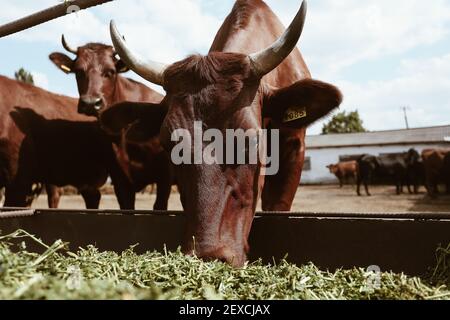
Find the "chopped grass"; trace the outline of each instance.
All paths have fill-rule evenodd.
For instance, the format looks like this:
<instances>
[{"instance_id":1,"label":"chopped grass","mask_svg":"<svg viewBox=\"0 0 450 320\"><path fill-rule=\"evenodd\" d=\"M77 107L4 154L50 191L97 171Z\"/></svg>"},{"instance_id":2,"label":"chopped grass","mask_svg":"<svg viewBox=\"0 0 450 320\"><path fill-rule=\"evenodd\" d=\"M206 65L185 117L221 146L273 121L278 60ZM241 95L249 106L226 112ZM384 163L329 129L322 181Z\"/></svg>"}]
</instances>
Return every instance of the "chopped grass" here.
<instances>
[{"instance_id":1,"label":"chopped grass","mask_svg":"<svg viewBox=\"0 0 450 320\"><path fill-rule=\"evenodd\" d=\"M448 257L450 247L438 249L438 263L432 274L432 283L419 278L386 272L379 275L362 269L340 270L333 273L322 271L312 264L299 267L284 261L277 265L264 265L260 262L251 263L240 269L235 269L220 262L204 262L196 258L183 255L180 251L160 253L154 252L138 255L131 248L120 254L112 252L101 252L93 246L74 252L66 251L66 244L59 240L49 246L21 229L13 234L0 237L0 299L450 299ZM46 251L42 254L26 252L24 243L17 253L13 252L13 243L25 238L32 239L45 247Z\"/></svg>"}]
</instances>

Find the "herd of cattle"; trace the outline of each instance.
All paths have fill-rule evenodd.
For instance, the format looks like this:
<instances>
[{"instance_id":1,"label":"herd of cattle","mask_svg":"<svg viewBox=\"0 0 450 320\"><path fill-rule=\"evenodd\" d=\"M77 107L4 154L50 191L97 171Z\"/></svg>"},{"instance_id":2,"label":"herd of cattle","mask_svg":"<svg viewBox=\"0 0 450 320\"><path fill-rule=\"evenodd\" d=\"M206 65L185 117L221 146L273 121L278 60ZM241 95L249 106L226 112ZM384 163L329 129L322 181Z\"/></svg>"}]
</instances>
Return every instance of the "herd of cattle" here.
<instances>
[{"instance_id":1,"label":"herd of cattle","mask_svg":"<svg viewBox=\"0 0 450 320\"><path fill-rule=\"evenodd\" d=\"M434 198L439 192L438 185L445 184L447 193L450 194L450 149L427 149L423 151L421 156L415 149L411 149L402 154L375 156L366 154L353 161L346 161L328 166L330 172L338 178L341 188L346 180L351 179L356 182L357 188L357 194L361 196L360 188L363 183L367 194L370 197L369 184L372 182L389 181L395 183L397 195L403 193L403 187L407 186L409 193L418 193L421 185L425 186L429 195Z\"/></svg>"},{"instance_id":2,"label":"herd of cattle","mask_svg":"<svg viewBox=\"0 0 450 320\"><path fill-rule=\"evenodd\" d=\"M50 208L58 207L60 186L74 185L83 197L87 208L98 208L101 195L99 189L110 176L121 209L134 209L136 192L153 183L157 183L157 198L154 209L166 210L172 184L177 184L186 217L186 231L183 250L203 258L224 260L235 266L243 266L249 249L248 238L258 200L262 199L263 211L290 211L301 175L305 154L305 135L307 126L328 114L342 103L342 94L336 86L313 79L296 45L301 36L306 16L306 1L286 30L275 14L262 0L238 0L219 30L207 56L193 55L181 61L168 65L141 58L130 49L112 21L110 30L113 46L96 43L73 47L62 37L62 45L71 56L61 53L52 53L49 58L63 73L76 75L79 99L57 95L27 84L0 76L0 187L6 187L5 206L16 207L29 206L34 184L39 182L47 188ZM173 146L171 134L180 128L192 133L198 120L206 127L223 132L227 129L279 130L280 171L276 175L264 177L262 163L237 165L218 164L173 165L168 155ZM378 159L366 156L358 162L359 179L366 183L374 170L382 166ZM121 76L130 69L147 80L164 88L166 95L161 95L142 84ZM424 156L424 165L437 162L435 153ZM287 113L301 110L301 117L285 121ZM409 166L409 160L405 160L404 167Z\"/></svg>"}]
</instances>

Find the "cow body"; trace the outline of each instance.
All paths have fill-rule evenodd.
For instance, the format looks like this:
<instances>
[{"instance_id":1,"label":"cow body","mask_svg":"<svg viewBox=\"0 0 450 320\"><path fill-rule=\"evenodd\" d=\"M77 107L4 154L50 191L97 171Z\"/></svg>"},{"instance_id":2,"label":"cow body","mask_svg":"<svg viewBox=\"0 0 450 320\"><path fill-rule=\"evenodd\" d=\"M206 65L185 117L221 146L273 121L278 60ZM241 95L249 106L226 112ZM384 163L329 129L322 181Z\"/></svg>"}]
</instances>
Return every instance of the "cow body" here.
<instances>
[{"instance_id":1,"label":"cow body","mask_svg":"<svg viewBox=\"0 0 450 320\"><path fill-rule=\"evenodd\" d=\"M349 179L351 179L356 182L358 177L358 165L357 161L346 161L344 162L339 162L338 164L330 165L326 168L329 168L330 172L331 173L335 175L339 181L340 187L342 188L345 181Z\"/></svg>"},{"instance_id":2,"label":"cow body","mask_svg":"<svg viewBox=\"0 0 450 320\"><path fill-rule=\"evenodd\" d=\"M367 196L371 196L368 186L374 178L383 179L387 179L393 182L396 187L396 192L399 196L403 192L403 188L406 184L411 193L410 181L416 181L413 174L415 168L420 168L419 155L413 148L401 155L391 155L375 157L371 155L363 155L357 160L359 171L357 182L357 193L360 197L360 188L361 184L364 184Z\"/></svg>"},{"instance_id":3,"label":"cow body","mask_svg":"<svg viewBox=\"0 0 450 320\"><path fill-rule=\"evenodd\" d=\"M80 189L88 207L95 207L96 198L100 198L98 189L107 180L106 165L102 160L86 153L99 148L98 141L99 137L98 131L92 130L84 134L84 140L77 142L77 134L83 132L87 126L93 129L93 123L89 122L90 118L77 113L75 99L51 93L31 85L0 76L0 85L3 93L0 97L0 159L1 166L0 179L0 185L6 187L5 206L31 206L30 193L33 183L37 182L46 184L50 207L57 207L60 195L56 186L72 185ZM97 163L96 169L87 172L85 165ZM80 163L78 156L84 156L86 161Z\"/></svg>"},{"instance_id":4,"label":"cow body","mask_svg":"<svg viewBox=\"0 0 450 320\"><path fill-rule=\"evenodd\" d=\"M436 196L438 192L438 185L441 183L446 184L447 188L447 192L450 193L450 171L449 167L450 159L450 150L446 149L427 149L422 151L422 156L425 169L426 183L428 194L432 197Z\"/></svg>"},{"instance_id":5,"label":"cow body","mask_svg":"<svg viewBox=\"0 0 450 320\"><path fill-rule=\"evenodd\" d=\"M119 74L128 70L121 61L116 59L113 48L110 46L97 43L92 43L70 50L63 37L63 46L77 56L74 61L63 53L52 53L49 58L62 70L67 73L75 73L80 97L78 101L78 110L80 114L97 116L112 105L126 101L139 102L152 102L157 103L161 101L164 96L136 81L124 77ZM138 143L127 140L123 132L115 136L110 137L114 147L114 153L120 169L111 172L111 176L121 209L134 209L135 203L135 194L143 189L149 184L157 183L157 197L154 206L154 210L166 210L172 184L174 183L173 170L169 159L163 150L157 137L143 143Z\"/></svg>"}]
</instances>

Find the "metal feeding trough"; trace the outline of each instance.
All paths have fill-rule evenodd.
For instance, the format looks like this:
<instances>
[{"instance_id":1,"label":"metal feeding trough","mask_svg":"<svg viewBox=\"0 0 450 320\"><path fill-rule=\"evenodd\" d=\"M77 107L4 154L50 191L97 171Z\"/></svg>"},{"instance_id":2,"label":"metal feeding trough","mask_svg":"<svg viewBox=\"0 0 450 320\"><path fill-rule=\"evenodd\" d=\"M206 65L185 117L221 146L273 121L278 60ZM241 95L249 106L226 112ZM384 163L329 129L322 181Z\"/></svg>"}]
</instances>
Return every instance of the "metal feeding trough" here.
<instances>
[{"instance_id":1,"label":"metal feeding trough","mask_svg":"<svg viewBox=\"0 0 450 320\"><path fill-rule=\"evenodd\" d=\"M290 262L300 264L312 262L322 269L329 269L377 266L383 271L403 272L410 275L423 275L436 263L435 252L440 245L447 246L450 242L450 213L404 214L380 214L284 213L258 213L255 218L250 237L249 260L262 259L266 262L278 261L284 258ZM140 244L134 249L138 252L157 250L162 251L165 245L170 250L175 250L182 243L183 237L184 216L182 212L129 211L117 210L30 210L8 209L4 208L0 214L0 229L3 234L23 229L37 236L47 243L52 243L59 239L69 242L71 251L94 243L100 250L108 250L120 252L135 244ZM30 242L27 250L36 251L43 250L38 245Z\"/></svg>"}]
</instances>

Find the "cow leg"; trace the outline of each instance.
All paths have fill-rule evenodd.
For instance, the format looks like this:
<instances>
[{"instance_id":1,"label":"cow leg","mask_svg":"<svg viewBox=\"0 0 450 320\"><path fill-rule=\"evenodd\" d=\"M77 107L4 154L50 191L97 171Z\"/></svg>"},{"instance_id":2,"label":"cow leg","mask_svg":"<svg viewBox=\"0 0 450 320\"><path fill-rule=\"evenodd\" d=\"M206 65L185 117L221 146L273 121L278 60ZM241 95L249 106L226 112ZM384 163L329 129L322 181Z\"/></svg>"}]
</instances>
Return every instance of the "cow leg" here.
<instances>
[{"instance_id":1,"label":"cow leg","mask_svg":"<svg viewBox=\"0 0 450 320\"><path fill-rule=\"evenodd\" d=\"M171 183L168 181L161 181L157 183L157 195L153 210L167 210L168 206L168 201L170 196L171 190Z\"/></svg>"},{"instance_id":2,"label":"cow leg","mask_svg":"<svg viewBox=\"0 0 450 320\"><path fill-rule=\"evenodd\" d=\"M116 197L119 204L120 209L125 210L134 210L135 208L136 188L131 182L129 177L125 173L119 165L118 163L112 163L110 170L110 175Z\"/></svg>"},{"instance_id":3,"label":"cow leg","mask_svg":"<svg viewBox=\"0 0 450 320\"><path fill-rule=\"evenodd\" d=\"M368 176L364 177L364 185L367 196L371 196L369 189L369 183L371 180L371 175L369 174Z\"/></svg>"},{"instance_id":4,"label":"cow leg","mask_svg":"<svg viewBox=\"0 0 450 320\"><path fill-rule=\"evenodd\" d=\"M53 185L47 184L45 186L46 188L48 204L49 208L58 208L59 206L60 199L61 195L59 188Z\"/></svg>"},{"instance_id":5,"label":"cow leg","mask_svg":"<svg viewBox=\"0 0 450 320\"><path fill-rule=\"evenodd\" d=\"M419 190L420 186L419 183L415 183L414 186L414 194L417 194L415 195L419 194Z\"/></svg>"},{"instance_id":6,"label":"cow leg","mask_svg":"<svg viewBox=\"0 0 450 320\"><path fill-rule=\"evenodd\" d=\"M408 181L407 184L408 193L411 194L413 194L413 191L411 187L411 183L412 182ZM412 183L413 185L414 191L415 189L415 182Z\"/></svg>"},{"instance_id":7,"label":"cow leg","mask_svg":"<svg viewBox=\"0 0 450 320\"><path fill-rule=\"evenodd\" d=\"M134 210L135 208L135 200L136 194L134 189L132 188L124 188L123 186L119 186L117 189L115 186L115 193L119 203L120 208L123 210Z\"/></svg>"},{"instance_id":8,"label":"cow leg","mask_svg":"<svg viewBox=\"0 0 450 320\"><path fill-rule=\"evenodd\" d=\"M400 179L397 179L396 186L396 191L397 195L401 195L402 191L402 183Z\"/></svg>"},{"instance_id":9,"label":"cow leg","mask_svg":"<svg viewBox=\"0 0 450 320\"><path fill-rule=\"evenodd\" d=\"M101 194L99 190L95 188L85 188L79 191L84 200L87 209L98 209L99 207L100 202L101 198Z\"/></svg>"},{"instance_id":10,"label":"cow leg","mask_svg":"<svg viewBox=\"0 0 450 320\"><path fill-rule=\"evenodd\" d=\"M435 184L434 178L431 173L428 173L426 179L426 185L429 196L433 198L436 196L437 190L437 184Z\"/></svg>"},{"instance_id":11,"label":"cow leg","mask_svg":"<svg viewBox=\"0 0 450 320\"><path fill-rule=\"evenodd\" d=\"M361 196L360 188L361 186L362 181L361 177L358 176L357 179L357 195L360 196Z\"/></svg>"},{"instance_id":12,"label":"cow leg","mask_svg":"<svg viewBox=\"0 0 450 320\"><path fill-rule=\"evenodd\" d=\"M364 183L365 189L367 196L371 196L370 192L369 191L368 183L366 180Z\"/></svg>"},{"instance_id":13,"label":"cow leg","mask_svg":"<svg viewBox=\"0 0 450 320\"><path fill-rule=\"evenodd\" d=\"M341 178L339 178L340 188L343 188L343 179Z\"/></svg>"},{"instance_id":14,"label":"cow leg","mask_svg":"<svg viewBox=\"0 0 450 320\"><path fill-rule=\"evenodd\" d=\"M129 181L126 177L121 174L117 175L111 175L111 179L114 186L114 190L121 210L135 210L135 202L136 192L133 185Z\"/></svg>"},{"instance_id":15,"label":"cow leg","mask_svg":"<svg viewBox=\"0 0 450 320\"><path fill-rule=\"evenodd\" d=\"M6 186L4 207L31 207L31 203L28 202L27 199L32 187L32 183L14 183L7 187Z\"/></svg>"}]
</instances>

